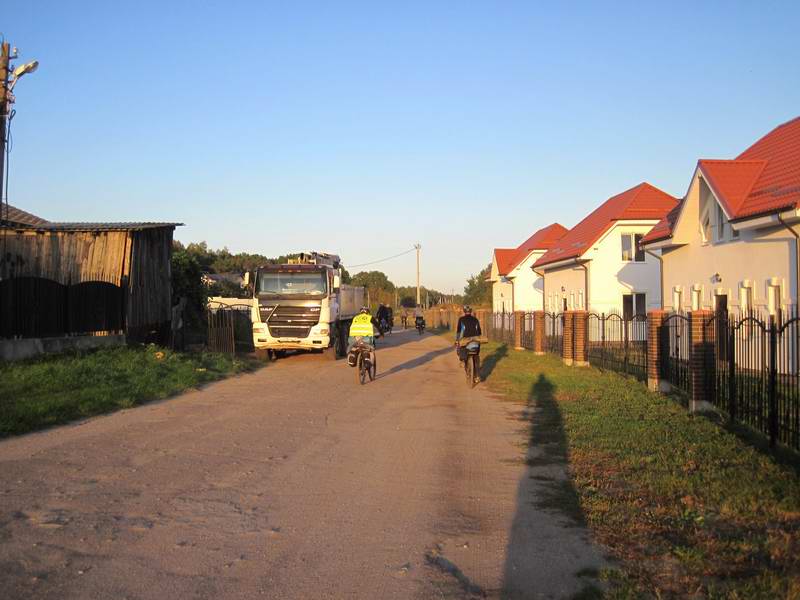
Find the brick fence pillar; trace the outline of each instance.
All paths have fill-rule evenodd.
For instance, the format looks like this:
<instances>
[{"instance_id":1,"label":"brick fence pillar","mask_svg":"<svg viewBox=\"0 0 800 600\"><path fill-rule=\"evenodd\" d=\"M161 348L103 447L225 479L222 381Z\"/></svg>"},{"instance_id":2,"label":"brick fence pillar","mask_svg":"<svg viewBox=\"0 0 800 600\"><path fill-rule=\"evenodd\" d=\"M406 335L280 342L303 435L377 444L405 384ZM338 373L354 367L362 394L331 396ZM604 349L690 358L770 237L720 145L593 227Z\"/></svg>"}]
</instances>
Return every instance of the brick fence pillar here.
<instances>
[{"instance_id":1,"label":"brick fence pillar","mask_svg":"<svg viewBox=\"0 0 800 600\"><path fill-rule=\"evenodd\" d=\"M589 366L587 345L588 341L588 313L582 310L573 312L573 365L584 367Z\"/></svg>"},{"instance_id":2,"label":"brick fence pillar","mask_svg":"<svg viewBox=\"0 0 800 600\"><path fill-rule=\"evenodd\" d=\"M690 345L689 350L689 367L690 389L689 408L691 413L707 412L713 409L713 400L715 380L714 365L714 322L709 323L714 314L711 310L698 310L689 312Z\"/></svg>"},{"instance_id":3,"label":"brick fence pillar","mask_svg":"<svg viewBox=\"0 0 800 600\"><path fill-rule=\"evenodd\" d=\"M514 323L514 350L523 350L523 333L525 313L522 311L516 311L513 313Z\"/></svg>"},{"instance_id":4,"label":"brick fence pillar","mask_svg":"<svg viewBox=\"0 0 800 600\"><path fill-rule=\"evenodd\" d=\"M562 358L565 365L573 365L574 355L574 347L573 338L574 329L573 327L574 321L573 317L574 315L573 311L564 311L564 320L562 344Z\"/></svg>"},{"instance_id":5,"label":"brick fence pillar","mask_svg":"<svg viewBox=\"0 0 800 600\"><path fill-rule=\"evenodd\" d=\"M534 354L539 355L545 354L545 311L535 311L534 315L533 346Z\"/></svg>"},{"instance_id":6,"label":"brick fence pillar","mask_svg":"<svg viewBox=\"0 0 800 600\"><path fill-rule=\"evenodd\" d=\"M663 376L665 369L665 364L668 359L668 332L663 324L668 312L659 309L647 312L647 387L652 391L668 393L671 388L670 384Z\"/></svg>"}]
</instances>

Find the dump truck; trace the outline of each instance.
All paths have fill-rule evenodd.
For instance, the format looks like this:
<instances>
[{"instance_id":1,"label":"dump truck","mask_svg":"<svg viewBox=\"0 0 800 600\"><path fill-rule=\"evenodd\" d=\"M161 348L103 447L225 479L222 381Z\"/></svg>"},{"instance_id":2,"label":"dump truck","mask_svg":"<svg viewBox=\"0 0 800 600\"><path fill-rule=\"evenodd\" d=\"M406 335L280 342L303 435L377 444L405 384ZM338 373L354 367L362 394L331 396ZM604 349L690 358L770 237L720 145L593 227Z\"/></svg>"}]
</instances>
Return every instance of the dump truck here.
<instances>
[{"instance_id":1,"label":"dump truck","mask_svg":"<svg viewBox=\"0 0 800 600\"><path fill-rule=\"evenodd\" d=\"M263 359L270 359L283 355L288 350L322 351L332 360L345 355L349 328L353 318L364 304L364 288L343 284L341 262L338 256L319 252L308 252L288 260L286 264L265 265L245 275L245 283L252 291L251 315L254 344L257 356Z\"/></svg>"}]
</instances>

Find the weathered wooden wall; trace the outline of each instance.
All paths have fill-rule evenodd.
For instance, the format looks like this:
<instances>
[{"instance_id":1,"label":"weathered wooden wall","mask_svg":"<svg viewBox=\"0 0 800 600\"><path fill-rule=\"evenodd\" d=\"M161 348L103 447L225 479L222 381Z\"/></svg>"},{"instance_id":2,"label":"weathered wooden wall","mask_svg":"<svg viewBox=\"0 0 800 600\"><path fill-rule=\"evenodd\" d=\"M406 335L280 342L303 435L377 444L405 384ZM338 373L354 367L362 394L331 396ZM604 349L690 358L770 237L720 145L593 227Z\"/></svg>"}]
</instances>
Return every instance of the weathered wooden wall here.
<instances>
[{"instance_id":1,"label":"weathered wooden wall","mask_svg":"<svg viewBox=\"0 0 800 600\"><path fill-rule=\"evenodd\" d=\"M160 337L165 334L164 329L168 332L171 318L171 251L173 232L172 228L159 228L133 232L129 275L129 302L127 314L127 329L138 338Z\"/></svg>"},{"instance_id":2,"label":"weathered wooden wall","mask_svg":"<svg viewBox=\"0 0 800 600\"><path fill-rule=\"evenodd\" d=\"M170 330L171 310L171 252L173 232L172 226L125 230L65 231L45 231L0 229L0 278L27 276L51 279L63 284L72 284L83 281L102 281L127 286L126 315L126 332L129 339L137 341L164 341Z\"/></svg>"},{"instance_id":3,"label":"weathered wooden wall","mask_svg":"<svg viewBox=\"0 0 800 600\"><path fill-rule=\"evenodd\" d=\"M121 277L129 275L130 236L136 232L123 231L19 231L0 229L0 277L23 276L42 277L66 284L95 279L119 283Z\"/></svg>"}]
</instances>

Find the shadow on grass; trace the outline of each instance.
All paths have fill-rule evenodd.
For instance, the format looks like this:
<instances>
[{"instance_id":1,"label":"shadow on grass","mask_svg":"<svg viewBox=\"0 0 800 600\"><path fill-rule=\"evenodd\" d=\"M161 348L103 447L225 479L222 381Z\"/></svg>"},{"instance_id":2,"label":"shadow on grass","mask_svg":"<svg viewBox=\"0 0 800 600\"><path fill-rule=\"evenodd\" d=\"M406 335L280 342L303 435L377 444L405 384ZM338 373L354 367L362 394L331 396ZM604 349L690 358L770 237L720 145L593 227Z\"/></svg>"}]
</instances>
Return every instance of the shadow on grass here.
<instances>
[{"instance_id":1,"label":"shadow on grass","mask_svg":"<svg viewBox=\"0 0 800 600\"><path fill-rule=\"evenodd\" d=\"M567 590L572 590L566 595L584 598L602 597L602 591L587 574L598 572L602 559L587 540L584 531L587 525L578 494L568 473L569 449L562 414L555 397L555 385L541 373L531 387L521 419L528 423L528 448L525 474L518 486L516 511L512 524L505 558L502 598L527 598L537 594L563 596ZM497 350L505 351L505 345Z\"/></svg>"},{"instance_id":2,"label":"shadow on grass","mask_svg":"<svg viewBox=\"0 0 800 600\"><path fill-rule=\"evenodd\" d=\"M490 354L485 356L481 356L480 374L482 380L486 380L491 374L499 362L508 355L508 346L504 344L498 347Z\"/></svg>"}]
</instances>

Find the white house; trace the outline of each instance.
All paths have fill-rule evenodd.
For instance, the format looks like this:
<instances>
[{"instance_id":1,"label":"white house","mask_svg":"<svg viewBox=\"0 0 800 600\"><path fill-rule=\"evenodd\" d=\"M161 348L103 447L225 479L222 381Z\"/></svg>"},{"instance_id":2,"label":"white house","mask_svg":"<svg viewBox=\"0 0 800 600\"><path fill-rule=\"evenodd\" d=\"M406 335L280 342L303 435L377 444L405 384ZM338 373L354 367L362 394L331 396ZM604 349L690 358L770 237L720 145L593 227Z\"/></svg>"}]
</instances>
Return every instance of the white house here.
<instances>
[{"instance_id":1,"label":"white house","mask_svg":"<svg viewBox=\"0 0 800 600\"><path fill-rule=\"evenodd\" d=\"M530 311L543 309L543 282L541 276L531 269L534 262L544 255L568 230L557 222L537 231L515 249L494 249L490 278L492 283L493 299L493 311L498 312Z\"/></svg>"},{"instance_id":2,"label":"white house","mask_svg":"<svg viewBox=\"0 0 800 600\"><path fill-rule=\"evenodd\" d=\"M533 270L543 277L545 310L556 312L567 310L588 310L600 313L617 312L629 317L660 306L660 266L658 258L639 250L639 241L678 203L677 199L647 183L642 183L607 200L556 242L551 249L534 263Z\"/></svg>"},{"instance_id":3,"label":"white house","mask_svg":"<svg viewBox=\"0 0 800 600\"><path fill-rule=\"evenodd\" d=\"M692 176L686 196L642 241L643 249L660 252L663 262L664 308L676 311L702 309L747 311L754 309L775 313L796 307L798 295L798 249L800 245L800 116L776 128L732 160L699 160Z\"/></svg>"}]
</instances>

